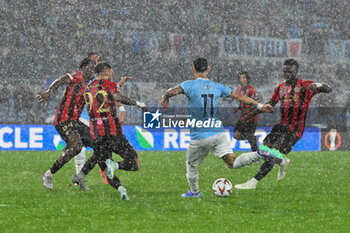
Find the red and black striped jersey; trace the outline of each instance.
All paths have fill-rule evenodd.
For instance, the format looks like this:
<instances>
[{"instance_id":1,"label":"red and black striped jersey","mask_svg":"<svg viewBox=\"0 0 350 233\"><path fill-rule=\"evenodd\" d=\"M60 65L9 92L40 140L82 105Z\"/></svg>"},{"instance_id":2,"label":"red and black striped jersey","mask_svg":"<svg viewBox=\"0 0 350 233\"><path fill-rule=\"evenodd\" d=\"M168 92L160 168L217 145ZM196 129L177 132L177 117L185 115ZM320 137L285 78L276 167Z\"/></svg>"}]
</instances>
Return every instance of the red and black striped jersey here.
<instances>
[{"instance_id":1,"label":"red and black striped jersey","mask_svg":"<svg viewBox=\"0 0 350 233\"><path fill-rule=\"evenodd\" d=\"M66 75L70 78L70 83L66 87L63 97L56 112L54 123L54 125L70 120L78 120L83 110L84 104L85 104L83 96L86 87L86 83L82 73L78 71L75 71Z\"/></svg>"},{"instance_id":2,"label":"red and black striped jersey","mask_svg":"<svg viewBox=\"0 0 350 233\"><path fill-rule=\"evenodd\" d=\"M277 85L271 98L271 100L276 102L280 101L280 119L278 124L285 126L290 132L294 133L297 137L301 138L303 134L304 130L308 107L309 107L312 98L316 93L316 91L310 91L309 86L314 82L300 79L296 79L294 83L289 83L285 81L278 85Z\"/></svg>"},{"instance_id":3,"label":"red and black striped jersey","mask_svg":"<svg viewBox=\"0 0 350 233\"><path fill-rule=\"evenodd\" d=\"M116 112L116 102L112 94L119 91L117 88L117 83L107 80L96 80L88 84L84 96L86 105L90 120L90 132L93 139L94 140L99 137L113 135L122 134L122 128Z\"/></svg>"},{"instance_id":4,"label":"red and black striped jersey","mask_svg":"<svg viewBox=\"0 0 350 233\"><path fill-rule=\"evenodd\" d=\"M249 84L247 88L243 88L240 84L237 89L237 93L249 97L253 99L256 95L256 91L254 87L250 85ZM252 106L244 103L242 102L240 102L240 111L241 109L240 121L242 121L243 117L245 117L248 113L252 111ZM254 115L256 116L250 118L247 120L244 121L246 122L250 122L254 121L256 124L258 120L258 115Z\"/></svg>"}]
</instances>

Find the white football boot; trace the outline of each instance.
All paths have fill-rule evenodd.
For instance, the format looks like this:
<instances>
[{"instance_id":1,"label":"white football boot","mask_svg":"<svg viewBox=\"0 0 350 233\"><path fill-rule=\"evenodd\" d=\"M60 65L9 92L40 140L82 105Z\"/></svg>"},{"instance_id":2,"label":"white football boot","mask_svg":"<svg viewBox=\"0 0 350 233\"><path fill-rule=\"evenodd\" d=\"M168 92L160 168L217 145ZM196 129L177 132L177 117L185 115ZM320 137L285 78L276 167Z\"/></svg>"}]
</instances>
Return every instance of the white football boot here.
<instances>
[{"instance_id":1,"label":"white football boot","mask_svg":"<svg viewBox=\"0 0 350 233\"><path fill-rule=\"evenodd\" d=\"M286 158L284 158L279 166L279 170L277 176L278 181L280 181L284 179L286 175L286 170L288 166L290 163L290 159Z\"/></svg>"},{"instance_id":2,"label":"white football boot","mask_svg":"<svg viewBox=\"0 0 350 233\"><path fill-rule=\"evenodd\" d=\"M234 188L237 189L246 189L244 190L252 189L256 189L256 185L257 185L259 181L254 178L252 178L252 179L245 183L235 185Z\"/></svg>"}]
</instances>

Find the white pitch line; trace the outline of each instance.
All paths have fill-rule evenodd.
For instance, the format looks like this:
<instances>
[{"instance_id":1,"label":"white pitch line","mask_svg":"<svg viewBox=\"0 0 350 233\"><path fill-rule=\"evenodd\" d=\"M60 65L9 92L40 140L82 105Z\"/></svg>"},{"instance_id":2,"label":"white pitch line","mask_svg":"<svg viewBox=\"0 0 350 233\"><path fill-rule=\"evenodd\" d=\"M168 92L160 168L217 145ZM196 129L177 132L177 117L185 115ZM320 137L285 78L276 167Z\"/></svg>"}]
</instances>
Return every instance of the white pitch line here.
<instances>
[{"instance_id":1,"label":"white pitch line","mask_svg":"<svg viewBox=\"0 0 350 233\"><path fill-rule=\"evenodd\" d=\"M9 207L11 205L4 204L0 204L0 207Z\"/></svg>"}]
</instances>

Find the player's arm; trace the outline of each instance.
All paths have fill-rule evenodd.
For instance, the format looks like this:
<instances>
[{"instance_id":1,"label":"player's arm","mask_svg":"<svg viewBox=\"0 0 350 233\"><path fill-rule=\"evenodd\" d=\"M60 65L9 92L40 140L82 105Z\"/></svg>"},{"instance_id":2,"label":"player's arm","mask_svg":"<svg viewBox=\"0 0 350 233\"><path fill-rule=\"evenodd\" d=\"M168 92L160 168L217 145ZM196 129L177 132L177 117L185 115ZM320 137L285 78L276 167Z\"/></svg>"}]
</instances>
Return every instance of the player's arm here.
<instances>
[{"instance_id":1,"label":"player's arm","mask_svg":"<svg viewBox=\"0 0 350 233\"><path fill-rule=\"evenodd\" d=\"M124 123L126 116L126 112L123 104L119 102L117 102L117 104L120 114L119 112L119 117L118 117L121 123Z\"/></svg>"},{"instance_id":2,"label":"player's arm","mask_svg":"<svg viewBox=\"0 0 350 233\"><path fill-rule=\"evenodd\" d=\"M327 84L317 83L312 83L309 87L310 91L316 91L316 93L328 93L332 92L331 86L330 88Z\"/></svg>"},{"instance_id":3,"label":"player's arm","mask_svg":"<svg viewBox=\"0 0 350 233\"><path fill-rule=\"evenodd\" d=\"M242 119L243 121L246 120L250 119L251 118L258 114L265 112L261 110L260 110L256 108L255 109L248 113L249 114L244 115ZM277 103L278 102L271 100L270 101L265 104L267 104L271 105L273 108Z\"/></svg>"},{"instance_id":4,"label":"player's arm","mask_svg":"<svg viewBox=\"0 0 350 233\"><path fill-rule=\"evenodd\" d=\"M123 95L119 92L115 92L114 94L113 92L113 96L116 101L126 105L135 105L143 109L143 110L147 110L147 105L145 103L134 100L128 97Z\"/></svg>"},{"instance_id":5,"label":"player's arm","mask_svg":"<svg viewBox=\"0 0 350 233\"><path fill-rule=\"evenodd\" d=\"M69 84L70 83L70 79L68 75L65 75L55 80L49 87L45 92L41 92L37 93L36 98L38 99L39 103L44 103L46 107L49 98L52 92L58 89L60 86Z\"/></svg>"},{"instance_id":6,"label":"player's arm","mask_svg":"<svg viewBox=\"0 0 350 233\"><path fill-rule=\"evenodd\" d=\"M273 112L273 108L269 103L265 104L262 104L248 97L237 93L233 91L232 91L230 96L234 99L236 100L255 107L259 110L262 110L264 112Z\"/></svg>"},{"instance_id":7,"label":"player's arm","mask_svg":"<svg viewBox=\"0 0 350 233\"><path fill-rule=\"evenodd\" d=\"M177 95L181 94L185 94L184 90L181 86L178 86L168 89L166 93L162 96L162 100L161 103L164 109L167 109L169 106L169 98L170 98Z\"/></svg>"},{"instance_id":8,"label":"player's arm","mask_svg":"<svg viewBox=\"0 0 350 233\"><path fill-rule=\"evenodd\" d=\"M133 77L126 76L124 77L118 82L117 87L119 88L123 86L127 80L131 80L132 78Z\"/></svg>"}]
</instances>

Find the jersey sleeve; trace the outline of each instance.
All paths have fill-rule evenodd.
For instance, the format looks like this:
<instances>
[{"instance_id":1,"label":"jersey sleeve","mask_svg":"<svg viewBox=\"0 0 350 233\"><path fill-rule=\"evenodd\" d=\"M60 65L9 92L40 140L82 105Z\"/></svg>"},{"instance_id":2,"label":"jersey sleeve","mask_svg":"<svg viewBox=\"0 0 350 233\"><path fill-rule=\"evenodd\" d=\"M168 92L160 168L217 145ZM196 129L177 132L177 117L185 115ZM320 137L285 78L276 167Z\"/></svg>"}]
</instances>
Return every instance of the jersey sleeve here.
<instances>
[{"instance_id":1,"label":"jersey sleeve","mask_svg":"<svg viewBox=\"0 0 350 233\"><path fill-rule=\"evenodd\" d=\"M271 101L278 102L280 98L279 97L279 91L280 85L278 85L274 90L274 92L270 99Z\"/></svg>"},{"instance_id":2,"label":"jersey sleeve","mask_svg":"<svg viewBox=\"0 0 350 233\"><path fill-rule=\"evenodd\" d=\"M117 92L121 93L121 92L117 87L117 83L115 82L109 81L108 84L109 89L111 93L112 94Z\"/></svg>"},{"instance_id":3,"label":"jersey sleeve","mask_svg":"<svg viewBox=\"0 0 350 233\"><path fill-rule=\"evenodd\" d=\"M317 89L316 89L312 91L309 89L309 86L315 82L313 81L308 81L304 80L302 85L307 89L305 90L308 90L312 96L316 94L317 93Z\"/></svg>"},{"instance_id":4,"label":"jersey sleeve","mask_svg":"<svg viewBox=\"0 0 350 233\"><path fill-rule=\"evenodd\" d=\"M81 72L73 71L75 72L67 73L66 76L68 76L71 84L76 84L82 81L83 79Z\"/></svg>"},{"instance_id":5,"label":"jersey sleeve","mask_svg":"<svg viewBox=\"0 0 350 233\"><path fill-rule=\"evenodd\" d=\"M192 81L191 80L187 80L189 81L186 81L179 85L183 88L185 95L187 95L187 96L191 93L191 89L192 85L191 86Z\"/></svg>"},{"instance_id":6,"label":"jersey sleeve","mask_svg":"<svg viewBox=\"0 0 350 233\"><path fill-rule=\"evenodd\" d=\"M221 97L227 97L231 95L232 91L231 89L224 85L221 85L221 91L222 89L221 93Z\"/></svg>"}]
</instances>

